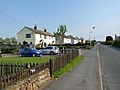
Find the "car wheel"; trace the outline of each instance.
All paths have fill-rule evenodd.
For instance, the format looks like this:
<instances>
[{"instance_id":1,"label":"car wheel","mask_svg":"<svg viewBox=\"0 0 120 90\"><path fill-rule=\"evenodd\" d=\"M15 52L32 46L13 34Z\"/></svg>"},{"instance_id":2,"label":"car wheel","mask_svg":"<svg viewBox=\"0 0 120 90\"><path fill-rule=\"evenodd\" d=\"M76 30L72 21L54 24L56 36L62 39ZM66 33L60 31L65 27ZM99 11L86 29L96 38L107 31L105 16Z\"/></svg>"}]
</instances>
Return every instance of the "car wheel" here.
<instances>
[{"instance_id":1,"label":"car wheel","mask_svg":"<svg viewBox=\"0 0 120 90\"><path fill-rule=\"evenodd\" d=\"M52 51L51 50L50 55L54 55L54 52Z\"/></svg>"},{"instance_id":2,"label":"car wheel","mask_svg":"<svg viewBox=\"0 0 120 90\"><path fill-rule=\"evenodd\" d=\"M42 55L43 54L38 55L41 57Z\"/></svg>"},{"instance_id":3,"label":"car wheel","mask_svg":"<svg viewBox=\"0 0 120 90\"><path fill-rule=\"evenodd\" d=\"M32 54L33 57L35 57L35 54Z\"/></svg>"},{"instance_id":4,"label":"car wheel","mask_svg":"<svg viewBox=\"0 0 120 90\"><path fill-rule=\"evenodd\" d=\"M22 54L20 52L19 57L22 57Z\"/></svg>"}]
</instances>

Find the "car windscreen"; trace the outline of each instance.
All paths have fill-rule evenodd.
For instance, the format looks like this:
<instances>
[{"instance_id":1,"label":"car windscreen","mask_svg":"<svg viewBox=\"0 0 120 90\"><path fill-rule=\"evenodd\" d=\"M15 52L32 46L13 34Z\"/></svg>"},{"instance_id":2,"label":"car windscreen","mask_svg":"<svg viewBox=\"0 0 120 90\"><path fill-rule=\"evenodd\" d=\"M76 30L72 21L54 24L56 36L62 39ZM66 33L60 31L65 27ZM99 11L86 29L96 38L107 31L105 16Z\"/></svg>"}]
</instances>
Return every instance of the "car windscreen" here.
<instances>
[{"instance_id":1,"label":"car windscreen","mask_svg":"<svg viewBox=\"0 0 120 90\"><path fill-rule=\"evenodd\" d=\"M31 48L31 50L37 50L35 48Z\"/></svg>"}]
</instances>

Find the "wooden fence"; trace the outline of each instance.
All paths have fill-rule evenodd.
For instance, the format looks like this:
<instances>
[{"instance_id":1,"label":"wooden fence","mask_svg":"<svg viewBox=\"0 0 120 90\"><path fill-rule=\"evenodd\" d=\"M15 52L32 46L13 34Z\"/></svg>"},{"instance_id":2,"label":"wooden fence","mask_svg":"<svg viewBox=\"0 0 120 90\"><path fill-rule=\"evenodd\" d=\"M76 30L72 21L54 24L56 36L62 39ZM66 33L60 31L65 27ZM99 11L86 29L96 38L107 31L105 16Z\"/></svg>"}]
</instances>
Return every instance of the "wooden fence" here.
<instances>
[{"instance_id":1,"label":"wooden fence","mask_svg":"<svg viewBox=\"0 0 120 90\"><path fill-rule=\"evenodd\" d=\"M68 53L62 55L58 57L54 60L51 60L51 64L50 64L52 68L51 67L52 72L56 72L56 71L61 69L62 68L68 63L76 57L78 56L78 50L74 50L76 51L72 51Z\"/></svg>"},{"instance_id":2,"label":"wooden fence","mask_svg":"<svg viewBox=\"0 0 120 90\"><path fill-rule=\"evenodd\" d=\"M68 53L58 56L55 60L50 59L49 62L48 62L41 64L36 63L38 64L36 64L32 63L34 64L28 63L30 64L25 63L27 64L12 64L4 63L6 64L1 63L0 66L0 90L7 87L7 86L12 85L17 83L15 82L21 81L29 77L34 74L39 72L47 68L51 69L50 70L51 77L53 73L54 72L62 68L63 67L72 60L74 60L72 59L78 56L78 50L74 50L76 51L72 51Z\"/></svg>"}]
</instances>

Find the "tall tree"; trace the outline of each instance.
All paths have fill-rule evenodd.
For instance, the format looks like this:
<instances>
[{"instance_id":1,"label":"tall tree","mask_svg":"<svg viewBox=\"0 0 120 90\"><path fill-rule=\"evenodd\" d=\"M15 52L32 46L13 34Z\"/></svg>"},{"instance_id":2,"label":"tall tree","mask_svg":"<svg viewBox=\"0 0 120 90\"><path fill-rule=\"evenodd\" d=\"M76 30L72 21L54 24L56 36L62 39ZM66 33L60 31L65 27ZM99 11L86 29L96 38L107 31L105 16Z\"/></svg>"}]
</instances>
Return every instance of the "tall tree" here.
<instances>
[{"instance_id":1,"label":"tall tree","mask_svg":"<svg viewBox=\"0 0 120 90\"><path fill-rule=\"evenodd\" d=\"M59 28L57 28L57 32L54 32L54 36L56 37L56 40L59 39L61 44L63 41L64 36L67 31L66 25L59 25ZM60 37L62 38L59 38Z\"/></svg>"}]
</instances>

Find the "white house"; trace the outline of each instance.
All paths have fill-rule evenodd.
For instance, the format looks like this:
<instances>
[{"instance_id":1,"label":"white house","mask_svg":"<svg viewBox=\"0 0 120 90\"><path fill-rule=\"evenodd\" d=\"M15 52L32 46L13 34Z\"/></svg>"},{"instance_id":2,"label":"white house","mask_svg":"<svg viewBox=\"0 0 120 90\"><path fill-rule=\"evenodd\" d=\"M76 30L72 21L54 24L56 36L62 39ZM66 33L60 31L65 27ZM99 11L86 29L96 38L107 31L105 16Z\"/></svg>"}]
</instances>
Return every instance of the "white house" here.
<instances>
[{"instance_id":1,"label":"white house","mask_svg":"<svg viewBox=\"0 0 120 90\"><path fill-rule=\"evenodd\" d=\"M46 28L44 31L40 30L38 30L36 26L34 28L26 27L25 27L17 33L17 40L19 44L24 44L22 43L26 42L31 45L36 46L36 45L40 47L45 47L49 45L50 44L55 44L55 38L51 33L47 32Z\"/></svg>"},{"instance_id":2,"label":"white house","mask_svg":"<svg viewBox=\"0 0 120 90\"><path fill-rule=\"evenodd\" d=\"M56 44L71 44L72 40L71 41L71 37L64 35L63 38L60 34L57 38L56 36Z\"/></svg>"},{"instance_id":3,"label":"white house","mask_svg":"<svg viewBox=\"0 0 120 90\"><path fill-rule=\"evenodd\" d=\"M72 40L70 36L68 36L64 35L64 40L63 44L71 44L72 42Z\"/></svg>"},{"instance_id":4,"label":"white house","mask_svg":"<svg viewBox=\"0 0 120 90\"><path fill-rule=\"evenodd\" d=\"M64 35L63 40L61 36L60 35L57 39L56 37L56 43L59 44L75 44L79 43L80 39L78 37L74 37L71 35L66 36L68 35Z\"/></svg>"}]
</instances>

